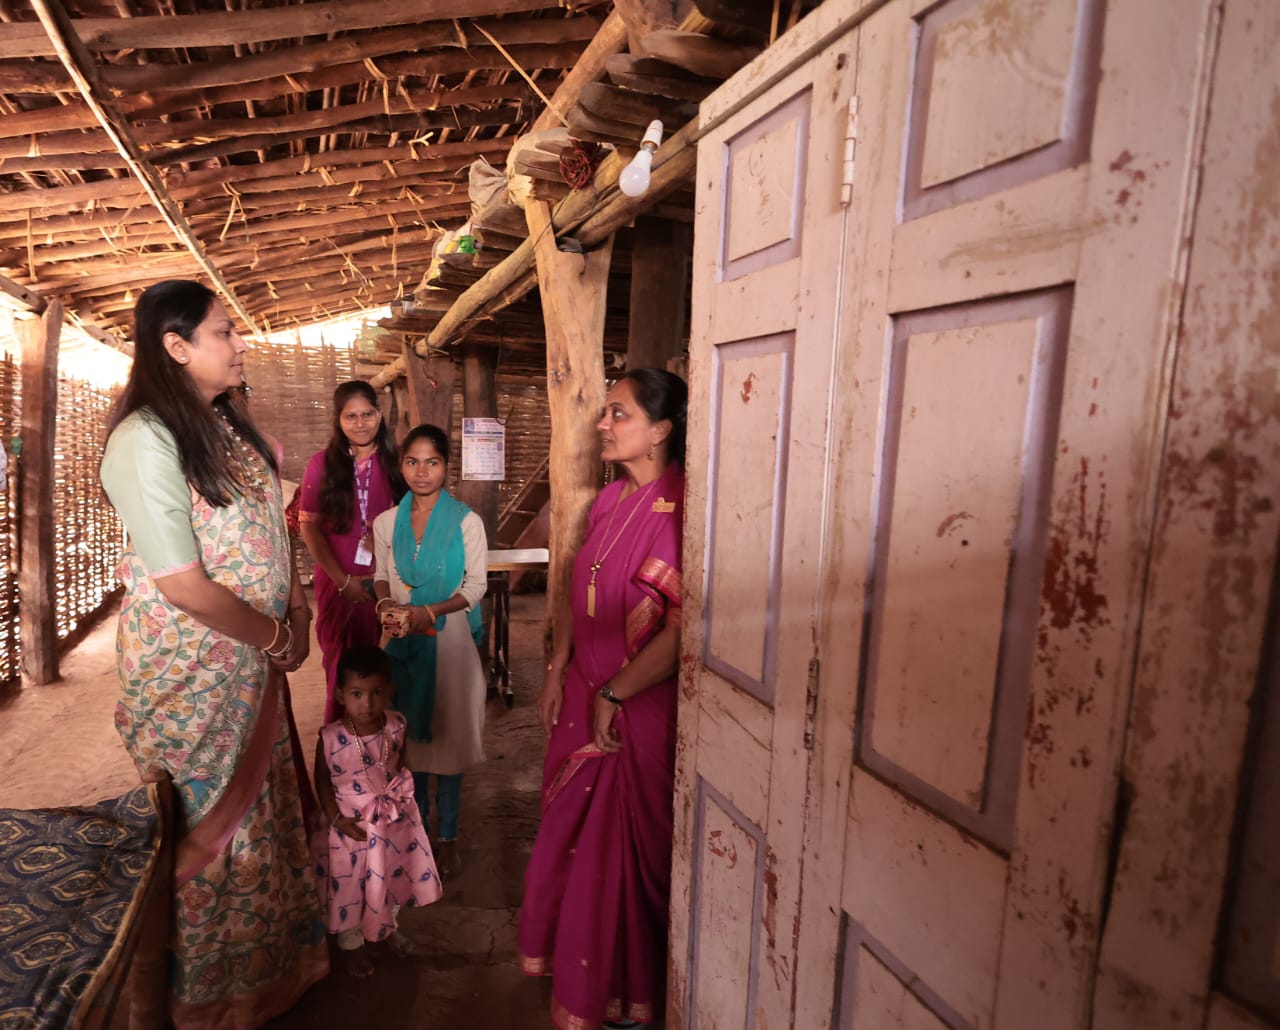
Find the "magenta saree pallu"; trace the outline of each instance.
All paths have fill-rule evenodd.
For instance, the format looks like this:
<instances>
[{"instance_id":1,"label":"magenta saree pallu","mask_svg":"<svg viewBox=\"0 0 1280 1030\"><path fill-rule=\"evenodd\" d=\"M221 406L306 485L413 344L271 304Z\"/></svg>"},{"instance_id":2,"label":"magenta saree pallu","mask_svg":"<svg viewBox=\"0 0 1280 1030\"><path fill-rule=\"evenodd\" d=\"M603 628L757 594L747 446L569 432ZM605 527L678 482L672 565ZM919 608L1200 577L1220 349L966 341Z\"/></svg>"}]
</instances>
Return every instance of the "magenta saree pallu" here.
<instances>
[{"instance_id":1,"label":"magenta saree pallu","mask_svg":"<svg viewBox=\"0 0 1280 1030\"><path fill-rule=\"evenodd\" d=\"M548 747L543 779L543 818L527 873L518 940L525 973L553 975L553 1021L563 1030L595 1030L604 1019L652 1020L661 1004L665 966L673 821L672 810L677 684L673 677L627 700L614 719L622 750L607 755L593 745L595 693L672 618L679 618L683 475L673 467L653 485L620 501L621 482L605 488L592 509L586 539L575 561L572 591L574 656L566 677L562 710ZM596 575L596 616L586 615L586 587L592 563L630 516L626 539L619 540Z\"/></svg>"}]
</instances>

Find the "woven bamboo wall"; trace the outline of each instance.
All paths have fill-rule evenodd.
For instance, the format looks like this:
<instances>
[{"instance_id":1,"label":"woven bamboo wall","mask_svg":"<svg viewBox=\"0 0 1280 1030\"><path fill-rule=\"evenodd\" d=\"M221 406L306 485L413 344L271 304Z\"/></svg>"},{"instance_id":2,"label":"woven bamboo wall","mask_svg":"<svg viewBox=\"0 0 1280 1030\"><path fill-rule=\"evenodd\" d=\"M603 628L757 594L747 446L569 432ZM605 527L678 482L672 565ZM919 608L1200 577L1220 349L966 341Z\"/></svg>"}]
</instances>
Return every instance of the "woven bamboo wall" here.
<instances>
[{"instance_id":1,"label":"woven bamboo wall","mask_svg":"<svg viewBox=\"0 0 1280 1030\"><path fill-rule=\"evenodd\" d=\"M113 400L110 394L83 383L59 377L54 463L55 623L59 640L64 640L103 605L118 587L115 572L123 542L123 526L99 485L99 468L108 414ZM20 506L16 462L11 462L0 522L0 679L8 681L18 677L20 668L17 513ZM20 366L6 358L0 361L0 439L5 445L20 432Z\"/></svg>"},{"instance_id":2,"label":"woven bamboo wall","mask_svg":"<svg viewBox=\"0 0 1280 1030\"><path fill-rule=\"evenodd\" d=\"M351 345L310 347L262 344L254 346L247 355L246 376L252 387L251 411L257 425L284 447L283 478L300 483L307 462L313 453L324 446L331 432L332 420L331 407L333 390L340 384L353 378L353 358Z\"/></svg>"},{"instance_id":3,"label":"woven bamboo wall","mask_svg":"<svg viewBox=\"0 0 1280 1030\"><path fill-rule=\"evenodd\" d=\"M99 473L107 421L113 399L109 394L78 381L59 378L54 467L56 629L60 640L76 630L84 619L95 612L118 586L115 574L124 540L123 525L101 488Z\"/></svg>"}]
</instances>

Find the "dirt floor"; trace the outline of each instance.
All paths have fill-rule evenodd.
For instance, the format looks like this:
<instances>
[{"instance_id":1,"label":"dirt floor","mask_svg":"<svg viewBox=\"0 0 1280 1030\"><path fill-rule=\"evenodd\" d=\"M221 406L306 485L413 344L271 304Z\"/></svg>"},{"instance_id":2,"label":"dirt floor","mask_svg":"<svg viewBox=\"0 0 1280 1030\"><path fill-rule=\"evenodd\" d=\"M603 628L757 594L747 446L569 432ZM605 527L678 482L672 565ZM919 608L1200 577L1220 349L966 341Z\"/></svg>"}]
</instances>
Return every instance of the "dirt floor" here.
<instances>
[{"instance_id":1,"label":"dirt floor","mask_svg":"<svg viewBox=\"0 0 1280 1030\"><path fill-rule=\"evenodd\" d=\"M445 897L435 905L402 913L401 928L419 946L412 958L379 957L374 977L358 981L337 972L311 989L293 1010L268 1025L275 1030L373 1025L388 1030L413 1027L542 1030L549 1027L549 982L521 976L516 958L516 927L523 875L537 826L540 774L544 743L532 701L540 680L544 595L515 595L511 600L512 708L491 694L486 721L486 763L467 774L464 784L460 839L461 871L445 884ZM115 619L107 617L61 663L61 682L18 692L0 702L0 807L28 808L86 804L121 794L136 786L136 777L111 720L118 688L114 649ZM313 640L313 655L291 681L297 724L310 762L323 710L323 673Z\"/></svg>"}]
</instances>

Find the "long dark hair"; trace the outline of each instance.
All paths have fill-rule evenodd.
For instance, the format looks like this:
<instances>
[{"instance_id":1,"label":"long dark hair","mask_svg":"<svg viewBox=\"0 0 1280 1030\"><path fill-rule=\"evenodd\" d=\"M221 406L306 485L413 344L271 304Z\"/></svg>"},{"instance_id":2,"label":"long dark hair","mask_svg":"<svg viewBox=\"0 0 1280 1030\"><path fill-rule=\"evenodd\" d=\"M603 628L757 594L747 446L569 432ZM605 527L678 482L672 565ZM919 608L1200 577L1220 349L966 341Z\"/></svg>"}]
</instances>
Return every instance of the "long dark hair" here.
<instances>
[{"instance_id":1,"label":"long dark hair","mask_svg":"<svg viewBox=\"0 0 1280 1030\"><path fill-rule=\"evenodd\" d=\"M319 497L321 514L330 530L339 533L348 532L354 516L355 490L354 465L348 440L342 428L341 417L343 408L354 398L363 398L375 409L379 408L377 394L367 382L357 380L343 383L333 393L333 430L324 453L324 465ZM380 419L374 440L377 458L388 480L394 501L398 502L406 490L399 468L396 450L388 432L385 419Z\"/></svg>"},{"instance_id":2,"label":"long dark hair","mask_svg":"<svg viewBox=\"0 0 1280 1030\"><path fill-rule=\"evenodd\" d=\"M273 471L278 472L278 463L239 398L233 399L231 389L215 397L212 406L206 403L185 367L173 359L162 342L170 331L189 341L207 316L217 295L201 283L188 280L167 280L148 287L139 298L134 308L134 358L128 381L112 412L108 429L112 432L125 418L139 411L163 424L174 437L186 481L213 506L224 507L231 503L233 494L243 489L235 474L222 421L223 416L241 437L255 448Z\"/></svg>"},{"instance_id":3,"label":"long dark hair","mask_svg":"<svg viewBox=\"0 0 1280 1030\"><path fill-rule=\"evenodd\" d=\"M674 374L665 370L654 368L637 368L626 372L620 379L630 381L637 401L651 422L670 421L672 428L666 442L668 459L684 463L687 422L687 386L684 381Z\"/></svg>"}]
</instances>

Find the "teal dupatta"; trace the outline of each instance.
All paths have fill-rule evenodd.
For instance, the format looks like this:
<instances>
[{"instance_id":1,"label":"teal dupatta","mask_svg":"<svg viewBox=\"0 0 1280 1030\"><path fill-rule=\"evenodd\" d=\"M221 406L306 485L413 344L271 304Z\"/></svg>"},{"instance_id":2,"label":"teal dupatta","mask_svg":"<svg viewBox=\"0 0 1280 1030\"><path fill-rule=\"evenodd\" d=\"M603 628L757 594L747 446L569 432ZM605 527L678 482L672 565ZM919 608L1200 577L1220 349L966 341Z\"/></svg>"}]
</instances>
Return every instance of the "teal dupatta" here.
<instances>
[{"instance_id":1,"label":"teal dupatta","mask_svg":"<svg viewBox=\"0 0 1280 1030\"><path fill-rule=\"evenodd\" d=\"M442 489L423 531L420 545L414 538L411 522L412 493L407 493L398 505L392 541L392 554L398 575L410 591L410 603L416 606L440 604L452 597L463 580L467 561L460 524L471 510ZM430 743L436 686L437 636L415 635L390 640L385 648L393 660L393 679L397 687L396 708L406 716L409 737ZM479 643L483 633L480 605L476 605L466 614L473 638ZM435 623L436 633L443 631L447 616L440 616Z\"/></svg>"}]
</instances>

